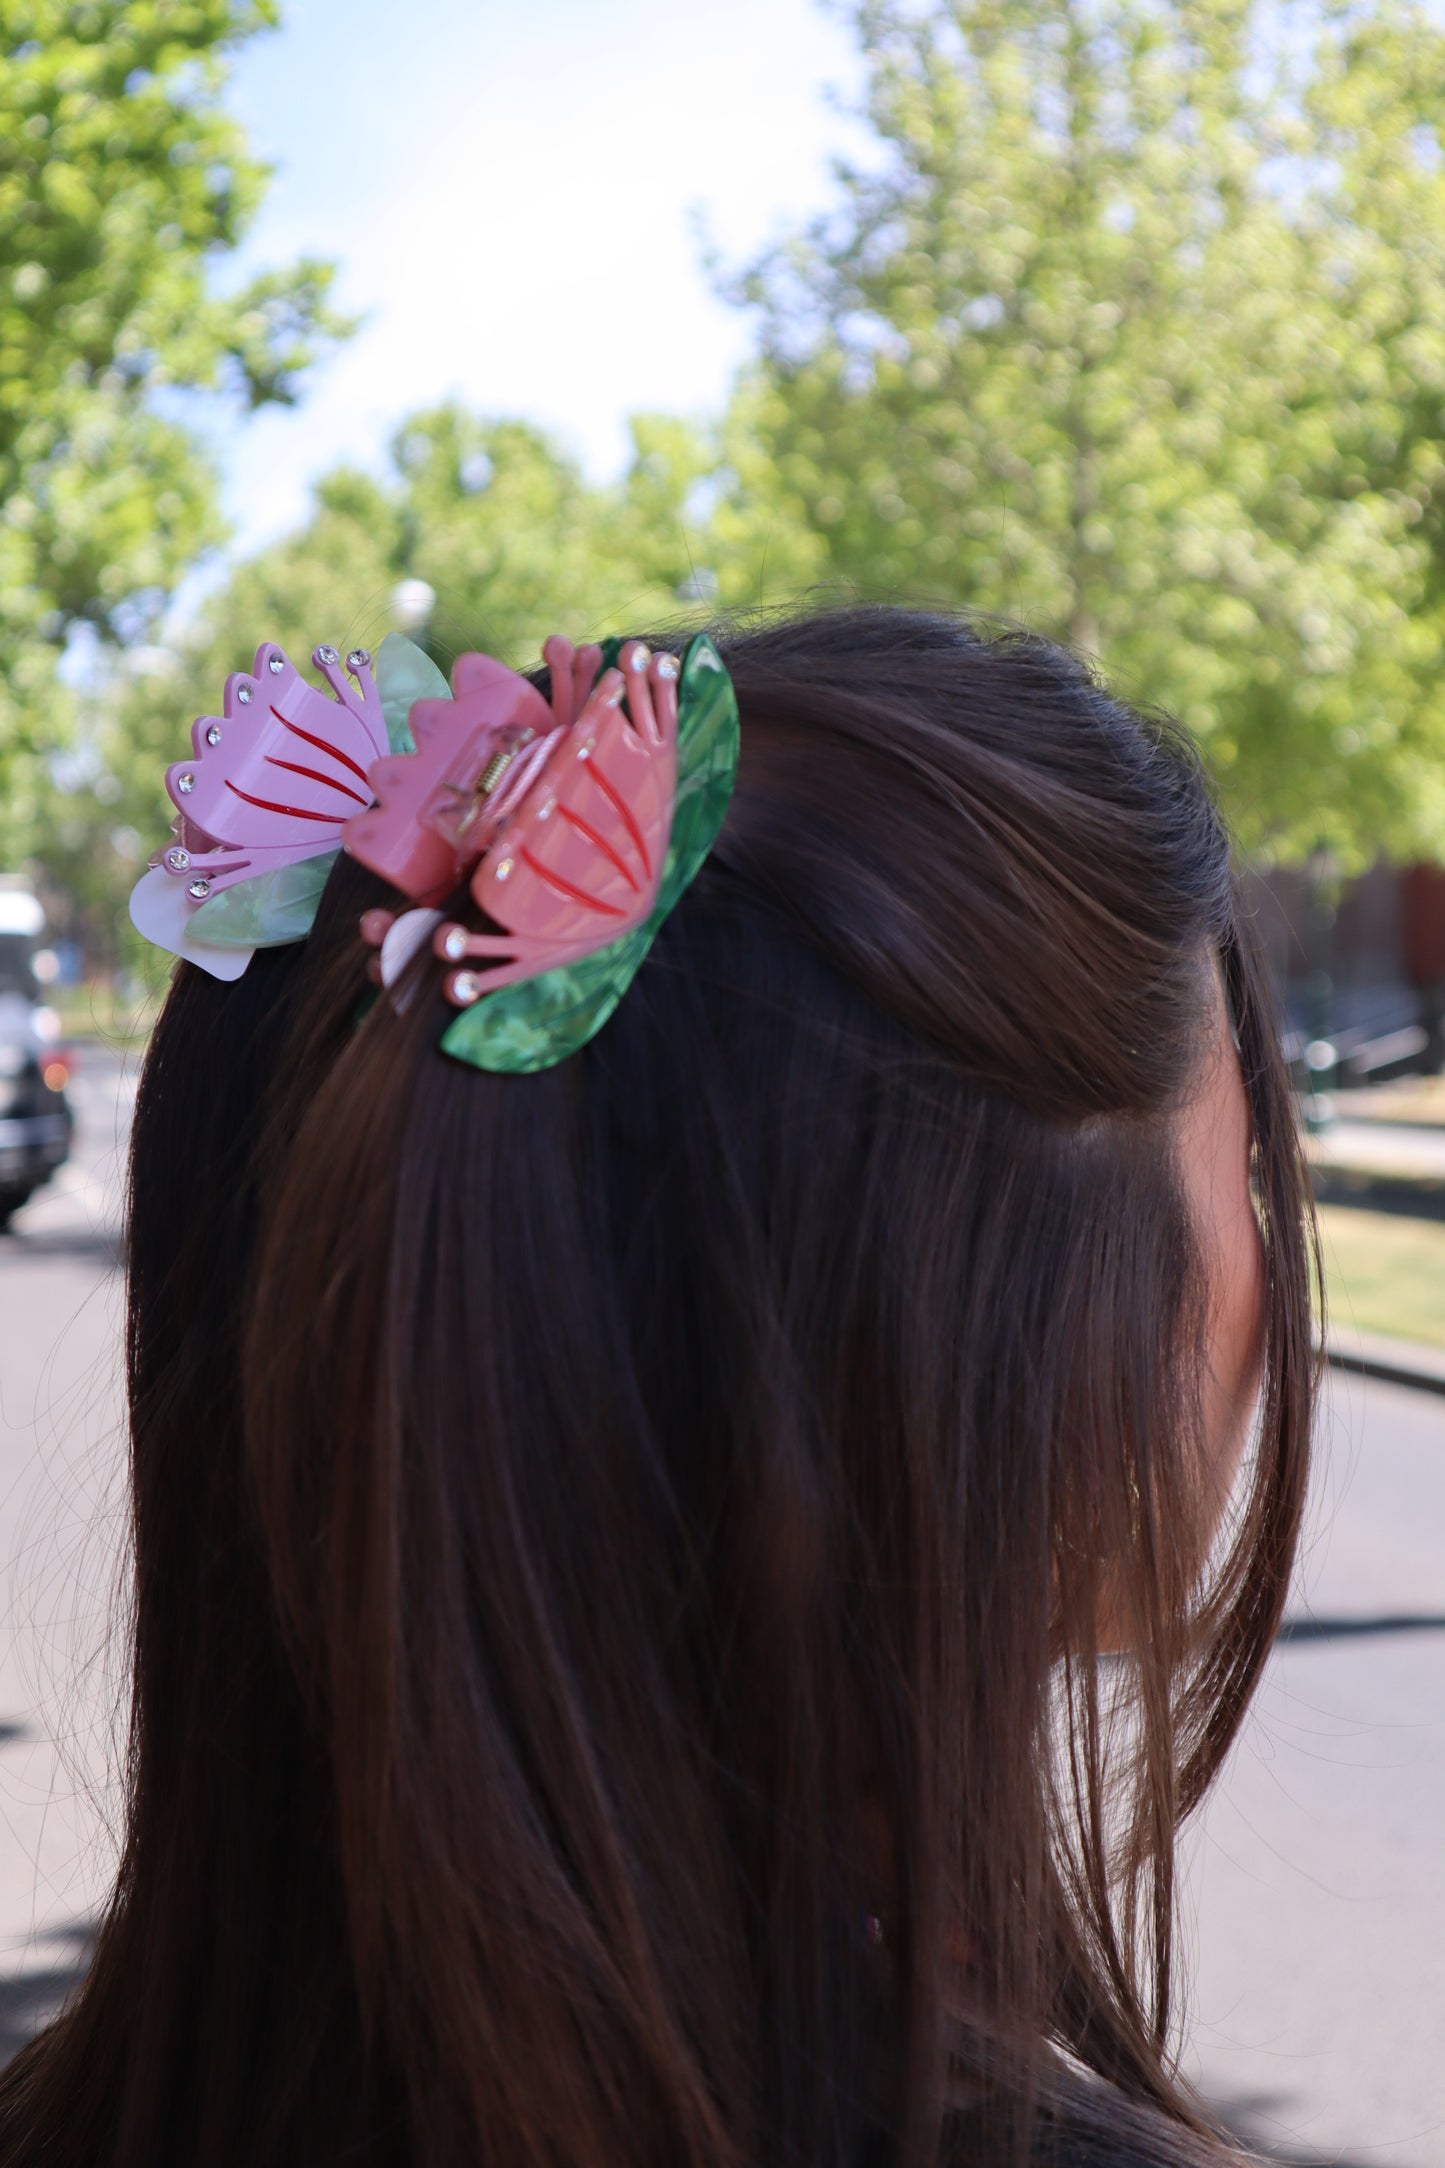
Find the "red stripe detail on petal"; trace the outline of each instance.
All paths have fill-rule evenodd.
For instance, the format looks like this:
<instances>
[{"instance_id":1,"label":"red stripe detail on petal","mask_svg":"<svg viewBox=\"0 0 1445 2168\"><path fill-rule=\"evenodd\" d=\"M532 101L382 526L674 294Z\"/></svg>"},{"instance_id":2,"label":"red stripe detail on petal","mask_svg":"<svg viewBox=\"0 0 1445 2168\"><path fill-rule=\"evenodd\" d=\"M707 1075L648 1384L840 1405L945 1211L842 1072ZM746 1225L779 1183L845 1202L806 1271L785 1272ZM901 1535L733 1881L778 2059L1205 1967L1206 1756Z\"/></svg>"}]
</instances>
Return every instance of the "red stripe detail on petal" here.
<instances>
[{"instance_id":1,"label":"red stripe detail on petal","mask_svg":"<svg viewBox=\"0 0 1445 2168\"><path fill-rule=\"evenodd\" d=\"M270 711L284 727L317 749L328 754L346 767L363 782L368 782L366 770L341 750L302 728L280 714L273 705Z\"/></svg>"},{"instance_id":2,"label":"red stripe detail on petal","mask_svg":"<svg viewBox=\"0 0 1445 2168\"><path fill-rule=\"evenodd\" d=\"M600 852L608 858L636 893L640 893L640 885L622 858L600 833L568 807L559 802L556 811L564 818Z\"/></svg>"},{"instance_id":3,"label":"red stripe detail on petal","mask_svg":"<svg viewBox=\"0 0 1445 2168\"><path fill-rule=\"evenodd\" d=\"M266 763L315 781L326 787L339 791L364 808L371 806L372 800L320 772L301 765L281 760L273 755L266 755Z\"/></svg>"},{"instance_id":4,"label":"red stripe detail on petal","mask_svg":"<svg viewBox=\"0 0 1445 2168\"><path fill-rule=\"evenodd\" d=\"M226 788L243 801L259 809L285 816L299 818L329 825L340 825L346 816L319 812L312 809L303 809L263 800L244 791L227 779Z\"/></svg>"},{"instance_id":5,"label":"red stripe detail on petal","mask_svg":"<svg viewBox=\"0 0 1445 2168\"><path fill-rule=\"evenodd\" d=\"M647 878L651 879L652 867L644 839L630 808L604 775L594 760L590 763L588 772L622 819L636 848Z\"/></svg>"},{"instance_id":6,"label":"red stripe detail on petal","mask_svg":"<svg viewBox=\"0 0 1445 2168\"><path fill-rule=\"evenodd\" d=\"M606 916L622 918L627 915L624 911L590 896L564 880L538 861L524 845L519 854L525 864L555 892L573 902Z\"/></svg>"}]
</instances>

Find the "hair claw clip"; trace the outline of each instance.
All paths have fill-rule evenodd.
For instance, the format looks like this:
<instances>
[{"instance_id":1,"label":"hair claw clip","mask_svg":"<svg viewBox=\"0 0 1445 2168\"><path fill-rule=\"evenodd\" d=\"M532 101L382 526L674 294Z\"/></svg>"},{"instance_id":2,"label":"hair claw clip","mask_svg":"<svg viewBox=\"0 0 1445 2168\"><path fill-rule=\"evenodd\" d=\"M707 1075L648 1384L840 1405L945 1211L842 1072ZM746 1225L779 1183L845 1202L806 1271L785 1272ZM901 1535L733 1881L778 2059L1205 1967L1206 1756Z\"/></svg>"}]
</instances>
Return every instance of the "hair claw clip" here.
<instances>
[{"instance_id":1,"label":"hair claw clip","mask_svg":"<svg viewBox=\"0 0 1445 2168\"><path fill-rule=\"evenodd\" d=\"M251 672L233 674L226 682L221 716L201 716L192 727L192 757L167 768L165 786L179 816L172 843L155 860L197 902L252 874L287 866L338 847L344 822L373 800L367 771L387 750L386 726L366 649L355 649L347 656L344 672L335 647L319 645L311 658L333 691L330 699L306 681L278 645L258 647Z\"/></svg>"},{"instance_id":2,"label":"hair claw clip","mask_svg":"<svg viewBox=\"0 0 1445 2168\"><path fill-rule=\"evenodd\" d=\"M500 821L470 883L473 900L502 933L473 933L453 922L438 926L432 938L435 954L456 966L444 982L448 1000L462 1008L497 988L573 962L625 936L647 920L655 906L672 824L677 730L676 661L670 656L652 656L642 643L630 643L620 654L621 669L605 672L510 816ZM491 965L484 975L468 967L476 961Z\"/></svg>"},{"instance_id":3,"label":"hair claw clip","mask_svg":"<svg viewBox=\"0 0 1445 2168\"><path fill-rule=\"evenodd\" d=\"M338 649L323 643L311 658L331 689L330 698L302 678L279 644L258 647L252 669L227 678L220 715L201 716L192 727L192 757L169 766L164 783L177 813L171 837L131 893L130 916L145 938L227 980L241 976L255 947L305 938L346 819L372 801L368 770L388 747L386 719L367 650L353 649L342 666Z\"/></svg>"},{"instance_id":4,"label":"hair claw clip","mask_svg":"<svg viewBox=\"0 0 1445 2168\"><path fill-rule=\"evenodd\" d=\"M436 953L454 964L485 960L497 966L484 977L469 968L452 972L446 981L448 998L463 1007L487 990L588 953L645 921L655 902L673 809L678 664L634 641L620 652L620 664L594 683L602 652L556 637L544 645L553 695L550 708L529 682L486 656L465 654L454 667L454 700L422 701L411 710L417 753L378 762L372 773L378 804L347 823L344 847L419 905L427 906L454 890L471 865L473 900L504 933L474 934L454 923L438 924L432 940ZM382 970L389 984L392 959L382 954Z\"/></svg>"},{"instance_id":5,"label":"hair claw clip","mask_svg":"<svg viewBox=\"0 0 1445 2168\"><path fill-rule=\"evenodd\" d=\"M550 1068L584 1046L610 1017L641 965L660 927L707 857L726 813L737 771L740 717L731 681L712 640L700 634L679 659L635 641L576 651L561 637L545 644L551 706L523 679L481 656L462 657L454 669L455 700L418 701L410 711L417 752L377 764L372 776L379 804L347 822L344 847L409 897L411 910L369 910L360 923L371 976L402 1009L411 997L403 975L425 945L450 966L442 987L456 1014L441 1037L443 1051L481 1070L518 1075ZM436 906L470 870L470 891L487 930L444 919Z\"/></svg>"},{"instance_id":6,"label":"hair claw clip","mask_svg":"<svg viewBox=\"0 0 1445 2168\"><path fill-rule=\"evenodd\" d=\"M569 641L552 639L543 650L551 675L551 706L526 679L480 653L460 656L453 670L453 697L421 700L410 711L416 753L384 759L371 772L377 807L350 820L344 841L348 852L419 904L450 894L480 857L542 769L589 696L602 653L595 645L574 652Z\"/></svg>"}]
</instances>

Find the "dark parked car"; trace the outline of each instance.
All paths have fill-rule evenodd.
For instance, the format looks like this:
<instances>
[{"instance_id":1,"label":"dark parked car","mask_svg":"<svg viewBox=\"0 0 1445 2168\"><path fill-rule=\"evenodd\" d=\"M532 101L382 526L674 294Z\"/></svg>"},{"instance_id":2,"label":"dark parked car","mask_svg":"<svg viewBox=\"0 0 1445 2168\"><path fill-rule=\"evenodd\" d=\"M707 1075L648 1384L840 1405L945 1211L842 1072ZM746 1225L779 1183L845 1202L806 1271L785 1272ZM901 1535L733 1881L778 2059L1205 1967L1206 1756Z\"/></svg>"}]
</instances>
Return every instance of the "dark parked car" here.
<instances>
[{"instance_id":1,"label":"dark parked car","mask_svg":"<svg viewBox=\"0 0 1445 2168\"><path fill-rule=\"evenodd\" d=\"M54 1014L43 1004L34 966L44 919L38 900L25 887L0 885L0 1227L69 1156L74 1120L66 1095L69 1065L59 1046Z\"/></svg>"}]
</instances>

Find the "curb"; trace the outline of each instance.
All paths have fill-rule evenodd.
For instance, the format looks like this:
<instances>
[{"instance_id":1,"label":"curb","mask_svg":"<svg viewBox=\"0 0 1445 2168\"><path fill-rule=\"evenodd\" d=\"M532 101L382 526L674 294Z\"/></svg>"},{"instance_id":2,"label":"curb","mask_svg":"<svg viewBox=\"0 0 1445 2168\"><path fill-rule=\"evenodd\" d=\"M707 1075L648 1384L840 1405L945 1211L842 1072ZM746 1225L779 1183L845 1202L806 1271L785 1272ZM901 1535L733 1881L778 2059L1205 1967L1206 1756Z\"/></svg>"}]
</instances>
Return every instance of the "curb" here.
<instances>
[{"instance_id":1,"label":"curb","mask_svg":"<svg viewBox=\"0 0 1445 2168\"><path fill-rule=\"evenodd\" d=\"M1315 1161L1311 1167L1316 1203L1348 1209L1358 1208L1436 1222L1445 1219L1445 1181L1437 1170L1426 1174L1385 1173L1346 1163Z\"/></svg>"},{"instance_id":2,"label":"curb","mask_svg":"<svg viewBox=\"0 0 1445 2168\"><path fill-rule=\"evenodd\" d=\"M1380 1335L1334 1329L1329 1334L1323 1349L1328 1366L1338 1370L1445 1396L1445 1350Z\"/></svg>"}]
</instances>

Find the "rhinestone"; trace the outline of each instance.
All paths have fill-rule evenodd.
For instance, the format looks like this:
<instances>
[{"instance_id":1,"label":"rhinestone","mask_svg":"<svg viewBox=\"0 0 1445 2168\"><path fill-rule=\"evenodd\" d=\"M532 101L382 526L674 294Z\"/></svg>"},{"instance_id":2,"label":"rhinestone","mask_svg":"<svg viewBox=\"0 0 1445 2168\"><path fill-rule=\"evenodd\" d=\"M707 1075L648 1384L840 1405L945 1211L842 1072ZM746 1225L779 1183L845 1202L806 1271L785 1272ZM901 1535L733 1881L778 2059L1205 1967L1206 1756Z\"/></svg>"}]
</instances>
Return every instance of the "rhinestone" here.
<instances>
[{"instance_id":1,"label":"rhinestone","mask_svg":"<svg viewBox=\"0 0 1445 2168\"><path fill-rule=\"evenodd\" d=\"M670 655L662 655L657 662L657 674L660 679L667 682L676 681L680 674L678 660Z\"/></svg>"},{"instance_id":2,"label":"rhinestone","mask_svg":"<svg viewBox=\"0 0 1445 2168\"><path fill-rule=\"evenodd\" d=\"M285 667L283 657L273 654L268 660L268 669L272 675L278 675L282 673Z\"/></svg>"},{"instance_id":3,"label":"rhinestone","mask_svg":"<svg viewBox=\"0 0 1445 2168\"><path fill-rule=\"evenodd\" d=\"M192 899L198 902L204 900L210 893L210 881L204 877L197 877L189 882L187 892Z\"/></svg>"},{"instance_id":4,"label":"rhinestone","mask_svg":"<svg viewBox=\"0 0 1445 2168\"><path fill-rule=\"evenodd\" d=\"M195 788L195 777L193 772L186 771L178 775L176 782L177 790L183 794L190 794Z\"/></svg>"},{"instance_id":5,"label":"rhinestone","mask_svg":"<svg viewBox=\"0 0 1445 2168\"><path fill-rule=\"evenodd\" d=\"M585 761L589 759L593 743L593 739L588 739L579 747L576 756L579 761Z\"/></svg>"},{"instance_id":6,"label":"rhinestone","mask_svg":"<svg viewBox=\"0 0 1445 2168\"><path fill-rule=\"evenodd\" d=\"M511 858L504 858L497 865L495 869L495 877L498 882L503 882L509 877L513 867L513 862Z\"/></svg>"},{"instance_id":7,"label":"rhinestone","mask_svg":"<svg viewBox=\"0 0 1445 2168\"><path fill-rule=\"evenodd\" d=\"M459 961L467 954L468 937L464 928L452 925L447 931L443 940L443 953L448 960Z\"/></svg>"},{"instance_id":8,"label":"rhinestone","mask_svg":"<svg viewBox=\"0 0 1445 2168\"><path fill-rule=\"evenodd\" d=\"M539 807L536 817L539 822L547 820L555 809L556 802L555 798L549 798Z\"/></svg>"},{"instance_id":9,"label":"rhinestone","mask_svg":"<svg viewBox=\"0 0 1445 2168\"><path fill-rule=\"evenodd\" d=\"M354 673L371 666L372 658L370 651L359 647L348 653L346 660L348 670Z\"/></svg>"},{"instance_id":10,"label":"rhinestone","mask_svg":"<svg viewBox=\"0 0 1445 2168\"><path fill-rule=\"evenodd\" d=\"M250 704L252 697L252 689L249 685L243 684L237 690L237 699L240 704Z\"/></svg>"},{"instance_id":11,"label":"rhinestone","mask_svg":"<svg viewBox=\"0 0 1445 2168\"><path fill-rule=\"evenodd\" d=\"M336 665L340 659L338 651L334 646L327 642L317 646L313 653L313 663L319 667Z\"/></svg>"},{"instance_id":12,"label":"rhinestone","mask_svg":"<svg viewBox=\"0 0 1445 2168\"><path fill-rule=\"evenodd\" d=\"M165 863L168 869L178 873L186 870L191 862L189 852L182 847L174 847L165 854Z\"/></svg>"},{"instance_id":13,"label":"rhinestone","mask_svg":"<svg viewBox=\"0 0 1445 2168\"><path fill-rule=\"evenodd\" d=\"M213 723L208 728L205 734L207 744L213 747L221 742L222 732L219 725Z\"/></svg>"},{"instance_id":14,"label":"rhinestone","mask_svg":"<svg viewBox=\"0 0 1445 2168\"><path fill-rule=\"evenodd\" d=\"M457 1006L467 1006L476 1002L483 990L480 975L472 971L459 971L451 975L448 987L449 998Z\"/></svg>"}]
</instances>

